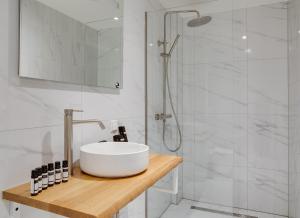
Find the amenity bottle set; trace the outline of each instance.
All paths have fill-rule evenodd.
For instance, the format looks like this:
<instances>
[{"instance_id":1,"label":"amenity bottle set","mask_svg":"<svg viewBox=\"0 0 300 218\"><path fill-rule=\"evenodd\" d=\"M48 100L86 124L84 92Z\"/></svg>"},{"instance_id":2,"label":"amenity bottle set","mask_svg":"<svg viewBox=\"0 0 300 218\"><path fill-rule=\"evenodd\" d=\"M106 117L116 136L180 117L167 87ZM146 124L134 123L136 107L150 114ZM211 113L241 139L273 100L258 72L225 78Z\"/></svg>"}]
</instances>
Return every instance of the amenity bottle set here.
<instances>
[{"instance_id":1,"label":"amenity bottle set","mask_svg":"<svg viewBox=\"0 0 300 218\"><path fill-rule=\"evenodd\" d=\"M49 187L60 184L62 182L68 182L69 175L68 168L68 162L69 161L66 160L62 161L62 168L61 166L61 162L56 160L55 165L52 163L47 164L49 165L44 165L35 169L31 171L31 196L35 196L42 192L42 190L46 190Z\"/></svg>"}]
</instances>

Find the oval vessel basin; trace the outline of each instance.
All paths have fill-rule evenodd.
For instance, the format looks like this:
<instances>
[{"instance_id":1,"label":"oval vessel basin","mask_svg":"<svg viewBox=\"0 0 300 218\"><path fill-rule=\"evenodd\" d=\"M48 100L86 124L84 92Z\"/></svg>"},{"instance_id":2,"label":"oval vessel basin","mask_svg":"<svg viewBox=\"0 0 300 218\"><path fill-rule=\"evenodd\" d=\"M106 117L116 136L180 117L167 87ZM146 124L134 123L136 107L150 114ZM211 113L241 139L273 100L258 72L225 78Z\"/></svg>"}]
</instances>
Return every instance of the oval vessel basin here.
<instances>
[{"instance_id":1,"label":"oval vessel basin","mask_svg":"<svg viewBox=\"0 0 300 218\"><path fill-rule=\"evenodd\" d=\"M86 173L94 176L103 177L122 177L131 176L142 172L147 169L149 162L149 148L147 145L128 142L105 142L99 143L88 144L80 147L80 167L82 171Z\"/></svg>"}]
</instances>

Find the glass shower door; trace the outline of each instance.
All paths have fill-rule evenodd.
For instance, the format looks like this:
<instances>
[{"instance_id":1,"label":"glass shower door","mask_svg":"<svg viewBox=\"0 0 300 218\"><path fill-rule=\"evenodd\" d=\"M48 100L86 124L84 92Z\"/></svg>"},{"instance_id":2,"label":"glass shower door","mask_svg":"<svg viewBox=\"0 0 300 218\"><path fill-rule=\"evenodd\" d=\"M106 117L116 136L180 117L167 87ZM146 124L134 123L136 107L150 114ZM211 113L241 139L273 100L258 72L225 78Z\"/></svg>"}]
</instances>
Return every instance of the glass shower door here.
<instances>
[{"instance_id":1,"label":"glass shower door","mask_svg":"<svg viewBox=\"0 0 300 218\"><path fill-rule=\"evenodd\" d=\"M161 44L159 46L158 41L163 41L163 16L166 11L153 11L147 13L147 87L147 142L152 152L167 154L182 155L182 149L175 153L168 151L164 145L163 138L163 121L155 118L163 112L163 92L164 86L163 75L163 58L161 55L163 48ZM182 125L182 105L180 99L182 99L182 69L182 40L180 39L174 48L171 58L168 65L169 71L169 84L173 103L178 119L180 126ZM163 212L167 209L172 202L176 203L182 196L182 167L179 171L180 181L180 190L178 195L176 196L166 193L159 192L153 189L148 190L148 217L153 218L160 217ZM170 100L167 93L166 102L166 110L167 114L172 114L172 119L167 119L165 129L165 142L169 147L174 148L180 143L177 127L170 106ZM178 34L182 34L182 19L180 16L172 15L167 20L167 31L168 51L170 48L171 44ZM160 187L169 188L171 187L171 175L169 175L164 178L156 185Z\"/></svg>"}]
</instances>

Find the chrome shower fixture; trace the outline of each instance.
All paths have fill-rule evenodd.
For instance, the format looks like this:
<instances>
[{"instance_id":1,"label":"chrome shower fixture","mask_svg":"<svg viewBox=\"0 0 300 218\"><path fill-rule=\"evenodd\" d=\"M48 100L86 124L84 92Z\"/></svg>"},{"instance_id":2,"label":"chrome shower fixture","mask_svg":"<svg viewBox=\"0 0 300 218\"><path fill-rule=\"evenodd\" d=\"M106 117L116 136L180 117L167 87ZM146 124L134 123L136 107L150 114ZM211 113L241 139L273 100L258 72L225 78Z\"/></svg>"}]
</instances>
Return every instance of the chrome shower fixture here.
<instances>
[{"instance_id":1,"label":"chrome shower fixture","mask_svg":"<svg viewBox=\"0 0 300 218\"><path fill-rule=\"evenodd\" d=\"M160 54L163 59L163 113L154 115L156 120L162 120L163 124L163 143L167 150L173 152L177 152L181 148L182 144L182 136L181 129L179 124L178 117L175 110L171 93L170 88L169 79L169 75L168 77L169 72L168 67L171 56L178 42L180 36L178 33L168 52L167 51L167 46L168 44L167 39L167 35L166 24L167 16L172 14L187 13L195 13L197 17L190 20L187 24L188 27L196 27L204 25L210 22L212 18L208 16L201 17L199 11L195 10L181 10L179 11L167 11L164 15L164 36L163 41L158 40L158 46L163 46L163 52ZM172 117L172 114L167 114L166 109L166 101L167 89L168 91L168 95L172 112L174 116L175 121L179 136L179 142L174 148L170 148L167 144L165 139L166 129L166 125L167 119Z\"/></svg>"},{"instance_id":2,"label":"chrome shower fixture","mask_svg":"<svg viewBox=\"0 0 300 218\"><path fill-rule=\"evenodd\" d=\"M179 37L180 39L180 34L177 34L177 35L171 46L171 47L168 53L161 53L162 58L163 57L166 56L170 57L174 49L178 42Z\"/></svg>"}]
</instances>

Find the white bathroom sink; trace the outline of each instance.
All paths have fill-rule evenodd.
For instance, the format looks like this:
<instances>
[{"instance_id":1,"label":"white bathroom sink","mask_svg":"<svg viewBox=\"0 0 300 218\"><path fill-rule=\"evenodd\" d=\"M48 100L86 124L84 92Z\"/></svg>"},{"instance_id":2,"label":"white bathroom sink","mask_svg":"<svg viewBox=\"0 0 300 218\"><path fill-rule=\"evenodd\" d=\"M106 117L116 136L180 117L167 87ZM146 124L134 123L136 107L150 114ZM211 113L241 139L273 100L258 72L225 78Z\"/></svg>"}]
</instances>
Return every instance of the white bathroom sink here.
<instances>
[{"instance_id":1,"label":"white bathroom sink","mask_svg":"<svg viewBox=\"0 0 300 218\"><path fill-rule=\"evenodd\" d=\"M131 176L142 172L147 169L149 162L149 148L147 145L128 142L105 142L101 143L97 143L89 144L85 145L80 148L80 167L82 171L86 173L94 176L103 177L122 177Z\"/></svg>"}]
</instances>

